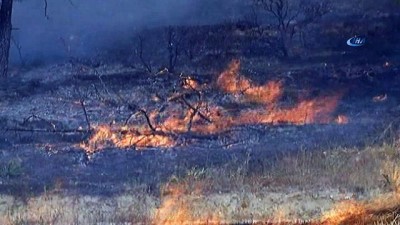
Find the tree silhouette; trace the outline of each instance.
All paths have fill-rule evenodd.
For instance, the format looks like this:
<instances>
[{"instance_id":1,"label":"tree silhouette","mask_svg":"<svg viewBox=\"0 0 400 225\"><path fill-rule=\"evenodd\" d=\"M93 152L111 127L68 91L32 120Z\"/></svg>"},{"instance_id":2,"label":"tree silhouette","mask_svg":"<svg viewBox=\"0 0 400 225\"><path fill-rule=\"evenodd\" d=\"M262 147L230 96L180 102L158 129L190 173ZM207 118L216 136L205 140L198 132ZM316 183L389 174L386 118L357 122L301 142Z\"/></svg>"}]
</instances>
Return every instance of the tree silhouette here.
<instances>
[{"instance_id":1,"label":"tree silhouette","mask_svg":"<svg viewBox=\"0 0 400 225\"><path fill-rule=\"evenodd\" d=\"M1 0L0 11L0 76L6 76L8 71L8 61L10 48L11 36L12 25L11 21L12 15L13 0Z\"/></svg>"}]
</instances>

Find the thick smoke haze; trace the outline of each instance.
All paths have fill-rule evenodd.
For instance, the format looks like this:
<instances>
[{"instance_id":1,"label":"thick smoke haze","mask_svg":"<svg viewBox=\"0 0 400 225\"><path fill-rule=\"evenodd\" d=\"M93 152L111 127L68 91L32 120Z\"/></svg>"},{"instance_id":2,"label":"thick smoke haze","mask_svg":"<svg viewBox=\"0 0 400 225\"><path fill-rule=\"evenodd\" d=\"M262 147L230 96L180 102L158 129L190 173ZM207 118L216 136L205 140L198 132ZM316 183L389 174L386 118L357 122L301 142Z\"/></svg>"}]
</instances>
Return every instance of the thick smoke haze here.
<instances>
[{"instance_id":1,"label":"thick smoke haze","mask_svg":"<svg viewBox=\"0 0 400 225\"><path fill-rule=\"evenodd\" d=\"M89 56L118 42L127 41L137 32L144 28L169 25L208 24L240 18L241 13L240 0L48 0L47 19L45 15L45 5L43 0L26 0L15 2L13 16L13 38L21 47L23 59L29 62L40 61L58 60L71 56ZM16 46L13 44L11 52L11 62L15 64L21 62Z\"/></svg>"}]
</instances>

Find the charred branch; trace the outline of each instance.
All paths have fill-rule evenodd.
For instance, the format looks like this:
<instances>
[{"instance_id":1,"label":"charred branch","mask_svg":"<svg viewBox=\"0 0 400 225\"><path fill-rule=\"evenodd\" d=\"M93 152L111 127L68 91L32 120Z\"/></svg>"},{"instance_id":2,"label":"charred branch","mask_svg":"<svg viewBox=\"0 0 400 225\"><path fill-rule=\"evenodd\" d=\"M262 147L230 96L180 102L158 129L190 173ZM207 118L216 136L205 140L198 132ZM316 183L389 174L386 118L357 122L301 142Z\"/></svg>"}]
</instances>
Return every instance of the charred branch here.
<instances>
[{"instance_id":1,"label":"charred branch","mask_svg":"<svg viewBox=\"0 0 400 225\"><path fill-rule=\"evenodd\" d=\"M180 50L181 39L177 33L176 29L170 26L167 30L167 40L168 60L168 71L172 73L174 72L180 52L179 50Z\"/></svg>"},{"instance_id":2,"label":"charred branch","mask_svg":"<svg viewBox=\"0 0 400 225\"><path fill-rule=\"evenodd\" d=\"M77 82L76 77L74 77L75 89L76 87L75 91L78 95L80 105L82 109L84 115L88 130L90 130L92 129L88 114L86 108L85 104L85 100L86 96L84 96L78 86L78 80Z\"/></svg>"},{"instance_id":3,"label":"charred branch","mask_svg":"<svg viewBox=\"0 0 400 225\"><path fill-rule=\"evenodd\" d=\"M24 125L28 123L29 123L29 121L33 120L37 120L42 121L48 124L55 129L55 124L54 126L53 122L51 122L37 115L33 114L29 116L23 120L22 125Z\"/></svg>"},{"instance_id":4,"label":"charred branch","mask_svg":"<svg viewBox=\"0 0 400 225\"><path fill-rule=\"evenodd\" d=\"M152 68L150 64L149 62L148 64L144 58L144 52L143 54L144 48L144 41L142 37L140 35L138 38L138 46L136 50L138 56L142 64L146 70L150 73L152 73Z\"/></svg>"},{"instance_id":5,"label":"charred branch","mask_svg":"<svg viewBox=\"0 0 400 225\"><path fill-rule=\"evenodd\" d=\"M152 132L156 132L156 130L154 126L153 126L151 121L150 118L145 110L141 109L137 110L145 117L147 124L151 130Z\"/></svg>"},{"instance_id":6,"label":"charred branch","mask_svg":"<svg viewBox=\"0 0 400 225\"><path fill-rule=\"evenodd\" d=\"M87 124L88 130L91 130L91 124L89 119L88 116L84 100L82 99L80 99L80 104L84 113L85 119Z\"/></svg>"},{"instance_id":7,"label":"charred branch","mask_svg":"<svg viewBox=\"0 0 400 225\"><path fill-rule=\"evenodd\" d=\"M76 129L63 129L59 130L55 129L36 129L18 128L4 128L6 129L2 129L2 131L9 132L9 131L14 132L23 132L42 133L90 133L91 131L92 130Z\"/></svg>"},{"instance_id":8,"label":"charred branch","mask_svg":"<svg viewBox=\"0 0 400 225\"><path fill-rule=\"evenodd\" d=\"M144 116L145 119L148 126L153 133L157 132L156 131L156 128L154 127L150 118L146 110L140 108L136 105L134 105L130 103L126 100L120 95L117 92L116 94L120 100L121 101L126 105L129 107L127 108L133 112L133 114L126 120L125 124L127 124L132 116L132 115L136 115L134 114L139 113Z\"/></svg>"},{"instance_id":9,"label":"charred branch","mask_svg":"<svg viewBox=\"0 0 400 225\"><path fill-rule=\"evenodd\" d=\"M180 98L183 103L191 110L200 116L201 118L209 123L212 123L212 120L199 111L199 108L195 107L187 101L185 97L184 96L180 96L182 97Z\"/></svg>"}]
</instances>

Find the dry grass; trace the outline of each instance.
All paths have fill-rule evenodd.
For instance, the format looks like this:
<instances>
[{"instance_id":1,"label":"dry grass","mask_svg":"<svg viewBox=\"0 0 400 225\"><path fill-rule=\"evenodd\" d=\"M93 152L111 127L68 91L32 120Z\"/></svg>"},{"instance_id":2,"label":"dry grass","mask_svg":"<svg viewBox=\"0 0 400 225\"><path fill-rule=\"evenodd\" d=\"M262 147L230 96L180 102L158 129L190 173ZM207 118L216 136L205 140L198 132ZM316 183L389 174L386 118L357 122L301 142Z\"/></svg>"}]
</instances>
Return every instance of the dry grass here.
<instances>
[{"instance_id":1,"label":"dry grass","mask_svg":"<svg viewBox=\"0 0 400 225\"><path fill-rule=\"evenodd\" d=\"M155 196L146 192L144 188L134 188L128 193L111 197L68 196L48 193L41 196L30 198L25 204L10 196L1 196L0 201L0 224L8 225L27 224L169 224L194 224L190 222L218 221L222 222L265 221L275 222L303 220L323 221L327 224L399 224L400 202L400 163L400 153L397 145L384 145L377 147L370 147L363 149L338 149L322 152L303 151L295 155L288 155L275 162L266 162L262 171L255 172L254 160L250 157L232 162L221 168L192 168L184 175L171 177L170 181L162 185L161 196Z\"/></svg>"},{"instance_id":2,"label":"dry grass","mask_svg":"<svg viewBox=\"0 0 400 225\"><path fill-rule=\"evenodd\" d=\"M279 160L271 162L270 159L257 159L251 158L233 161L226 164L225 166L217 168L198 168L202 173L202 180L209 183L208 187L211 192L226 191L239 191L243 190L252 191L259 191L265 188L279 189L280 188L285 189L289 187L301 189L316 189L333 188L350 191L365 193L379 189L389 190L389 184L394 185L400 184L399 166L400 158L400 152L399 148L393 145L385 145L377 147L368 147L363 149L351 148L343 148L324 151L302 151L297 154L289 154L279 158ZM185 179L192 179L192 176L186 176ZM388 182L385 178L386 175L390 177ZM390 190L396 189L392 186Z\"/></svg>"},{"instance_id":3,"label":"dry grass","mask_svg":"<svg viewBox=\"0 0 400 225\"><path fill-rule=\"evenodd\" d=\"M62 225L69 224L108 224L112 223L119 224L150 224L148 219L152 217L151 213L155 206L155 199L149 195L143 193L139 194L131 196L127 195L117 196L113 198L105 198L85 196L70 196L50 195L31 198L26 204L20 202L9 196L3 196L1 201L0 224L7 225L38 224L42 225L49 224L53 225L58 224Z\"/></svg>"}]
</instances>

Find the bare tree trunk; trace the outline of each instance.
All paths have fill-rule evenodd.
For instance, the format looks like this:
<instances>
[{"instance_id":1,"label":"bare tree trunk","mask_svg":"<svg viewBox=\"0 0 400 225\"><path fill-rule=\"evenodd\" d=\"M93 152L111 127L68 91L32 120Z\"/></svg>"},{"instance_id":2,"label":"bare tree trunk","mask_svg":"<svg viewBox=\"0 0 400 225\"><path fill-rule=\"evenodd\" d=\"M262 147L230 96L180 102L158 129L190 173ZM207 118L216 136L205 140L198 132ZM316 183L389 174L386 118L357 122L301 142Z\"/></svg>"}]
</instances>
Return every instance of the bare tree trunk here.
<instances>
[{"instance_id":1,"label":"bare tree trunk","mask_svg":"<svg viewBox=\"0 0 400 225\"><path fill-rule=\"evenodd\" d=\"M12 12L13 0L1 0L0 13L0 76L6 77L8 70L8 62L10 46L11 35L12 25L11 20L12 16Z\"/></svg>"}]
</instances>

